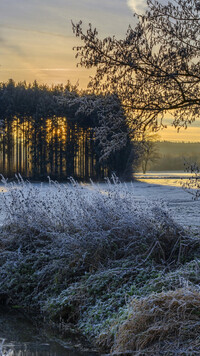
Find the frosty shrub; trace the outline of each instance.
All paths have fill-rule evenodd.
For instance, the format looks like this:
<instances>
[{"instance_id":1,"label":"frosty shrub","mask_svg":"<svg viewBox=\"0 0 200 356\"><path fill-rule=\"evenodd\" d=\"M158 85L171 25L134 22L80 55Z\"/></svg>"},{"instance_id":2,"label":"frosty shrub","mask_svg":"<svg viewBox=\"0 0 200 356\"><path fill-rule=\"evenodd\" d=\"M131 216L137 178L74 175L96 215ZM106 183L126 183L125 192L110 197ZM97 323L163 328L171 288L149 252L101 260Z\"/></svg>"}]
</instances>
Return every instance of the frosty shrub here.
<instances>
[{"instance_id":1,"label":"frosty shrub","mask_svg":"<svg viewBox=\"0 0 200 356\"><path fill-rule=\"evenodd\" d=\"M198 200L200 196L200 170L197 164L195 163L191 164L185 163L185 169L187 173L191 173L191 176L183 183L182 184L182 188L188 193L192 195L193 199L194 200Z\"/></svg>"},{"instance_id":2,"label":"frosty shrub","mask_svg":"<svg viewBox=\"0 0 200 356\"><path fill-rule=\"evenodd\" d=\"M58 256L64 255L66 260L71 261L77 258L82 263L89 263L90 267L95 267L109 259L118 259L130 255L139 261L153 256L161 262L167 261L173 257L180 245L180 241L183 231L173 221L163 207L147 201L137 202L134 197L134 189L130 189L124 184L119 183L114 176L111 182L100 186L93 184L85 186L77 183L73 180L68 184L61 184L50 181L48 186L36 186L21 179L16 183L8 183L4 180L7 190L3 195L3 208L6 215L4 231L6 229L6 242L11 239L13 244L20 250L34 250L41 247L50 248L52 252L57 249Z\"/></svg>"}]
</instances>

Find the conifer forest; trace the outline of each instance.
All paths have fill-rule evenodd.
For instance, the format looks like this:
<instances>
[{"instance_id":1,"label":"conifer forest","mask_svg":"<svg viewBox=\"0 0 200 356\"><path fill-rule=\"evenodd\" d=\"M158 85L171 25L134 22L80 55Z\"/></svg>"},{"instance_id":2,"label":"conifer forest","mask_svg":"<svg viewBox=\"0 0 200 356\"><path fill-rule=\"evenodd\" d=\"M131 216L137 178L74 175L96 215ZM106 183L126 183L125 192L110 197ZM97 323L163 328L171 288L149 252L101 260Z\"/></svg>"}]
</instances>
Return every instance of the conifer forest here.
<instances>
[{"instance_id":1,"label":"conifer forest","mask_svg":"<svg viewBox=\"0 0 200 356\"><path fill-rule=\"evenodd\" d=\"M64 179L71 176L78 180L99 179L109 176L114 172L119 176L126 177L131 174L133 159L134 161L133 146L129 138L124 115L117 97L97 97L93 95L80 95L72 85L48 87L44 85L40 86L35 81L32 85L24 83L15 84L12 80L0 84L0 117L1 127L0 150L0 172L8 178L19 172L24 178L43 179L49 175L55 179ZM126 142L113 149L113 140L119 133L119 129L126 138ZM118 118L116 129L110 122L114 116ZM110 143L110 152L108 146L106 140ZM106 152L103 151L106 143Z\"/></svg>"}]
</instances>

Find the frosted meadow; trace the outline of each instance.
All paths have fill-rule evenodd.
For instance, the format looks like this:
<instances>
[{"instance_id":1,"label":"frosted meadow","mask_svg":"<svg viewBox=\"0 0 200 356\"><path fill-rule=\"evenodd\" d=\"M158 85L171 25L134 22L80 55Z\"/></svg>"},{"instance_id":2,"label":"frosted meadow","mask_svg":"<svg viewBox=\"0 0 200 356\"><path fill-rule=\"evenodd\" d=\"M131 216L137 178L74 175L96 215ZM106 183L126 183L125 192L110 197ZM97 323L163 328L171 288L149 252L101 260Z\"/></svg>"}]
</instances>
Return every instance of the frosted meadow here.
<instances>
[{"instance_id":1,"label":"frosted meadow","mask_svg":"<svg viewBox=\"0 0 200 356\"><path fill-rule=\"evenodd\" d=\"M113 355L126 352L130 341L130 348L139 355L143 352L157 352L162 347L172 352L180 343L186 355L192 347L198 349L196 332L199 324L196 319L200 301L199 286L199 269L200 263L198 256L200 251L198 219L199 201L195 201L180 187L169 185L170 180L168 176L168 185L154 184L142 180L131 183L122 183L114 176L111 181L100 184L80 184L72 179L67 185L51 181L47 184L34 184L24 181L19 177L17 183L3 183L1 197L1 215L0 288L7 301L11 297L14 304L22 306L24 310L37 312L41 319L45 318L47 323L61 328L63 333L70 329L74 333L81 333L92 346L102 352L109 352ZM167 176L156 177L154 183L166 182ZM174 333L167 333L178 325L179 335L178 340ZM151 317L145 318L150 309L155 311ZM190 328L194 329L189 341L187 333ZM177 183L177 177L170 182ZM153 342L149 346L149 337ZM137 322L142 318L142 324Z\"/></svg>"}]
</instances>

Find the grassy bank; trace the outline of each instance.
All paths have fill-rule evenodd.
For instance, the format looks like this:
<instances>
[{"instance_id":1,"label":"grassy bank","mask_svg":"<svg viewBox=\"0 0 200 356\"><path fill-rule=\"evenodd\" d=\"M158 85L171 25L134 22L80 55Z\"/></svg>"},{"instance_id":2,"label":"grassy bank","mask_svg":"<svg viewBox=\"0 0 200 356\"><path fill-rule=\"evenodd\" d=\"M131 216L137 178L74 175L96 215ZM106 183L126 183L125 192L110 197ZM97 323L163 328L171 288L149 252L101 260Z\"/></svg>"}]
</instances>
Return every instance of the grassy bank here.
<instances>
[{"instance_id":1,"label":"grassy bank","mask_svg":"<svg viewBox=\"0 0 200 356\"><path fill-rule=\"evenodd\" d=\"M39 187L22 181L17 184L5 183L7 192L2 194L2 208L6 217L6 224L1 228L0 249L0 298L8 303L20 306L30 311L34 311L56 325L67 325L83 334L96 347L103 352L115 354L159 354L160 350L167 356L180 349L181 355L188 355L191 349L197 353L200 349L197 331L200 325L200 314L199 269L200 243L198 238L189 236L181 227L177 226L162 205L152 204L148 201L135 201L132 189L113 180L112 185L109 181L105 186L82 186L73 181L66 185L50 182L49 186Z\"/></svg>"}]
</instances>

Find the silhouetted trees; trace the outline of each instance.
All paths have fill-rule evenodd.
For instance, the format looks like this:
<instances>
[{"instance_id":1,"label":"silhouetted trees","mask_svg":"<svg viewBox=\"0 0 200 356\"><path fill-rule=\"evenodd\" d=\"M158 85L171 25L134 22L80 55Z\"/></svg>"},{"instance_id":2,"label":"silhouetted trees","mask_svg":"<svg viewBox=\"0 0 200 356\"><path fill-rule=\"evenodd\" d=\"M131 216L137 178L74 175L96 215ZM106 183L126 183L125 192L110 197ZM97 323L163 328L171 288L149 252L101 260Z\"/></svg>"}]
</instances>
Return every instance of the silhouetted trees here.
<instances>
[{"instance_id":1,"label":"silhouetted trees","mask_svg":"<svg viewBox=\"0 0 200 356\"><path fill-rule=\"evenodd\" d=\"M172 0L167 2L154 0L147 0L147 10L143 15L139 16L137 25L133 28L129 26L125 38L119 40L115 37L100 38L97 31L90 25L87 31L83 30L81 21L72 27L76 36L82 40L82 45L78 46L76 55L79 59L79 65L89 68L96 67L96 73L89 85L97 94L101 92L108 93L117 93L128 116L133 129L137 128L144 129L150 126L156 129L161 124L166 112L170 112L174 117L174 123L176 127L186 126L197 118L200 113L200 63L199 59L200 53L200 0Z\"/></svg>"},{"instance_id":2,"label":"silhouetted trees","mask_svg":"<svg viewBox=\"0 0 200 356\"><path fill-rule=\"evenodd\" d=\"M48 174L53 178L64 178L72 176L78 179L86 180L90 178L99 179L109 176L114 172L119 176L125 179L131 176L133 162L137 160L138 155L136 146L129 137L125 114L116 95L102 96L88 95L80 92L69 83L65 86L60 85L49 87L36 83L28 84L24 82L16 84L11 80L6 83L0 83L0 120L2 129L0 147L0 171L7 176L11 177L15 173L20 173L24 176L36 179L46 178Z\"/></svg>"}]
</instances>

